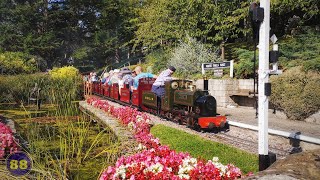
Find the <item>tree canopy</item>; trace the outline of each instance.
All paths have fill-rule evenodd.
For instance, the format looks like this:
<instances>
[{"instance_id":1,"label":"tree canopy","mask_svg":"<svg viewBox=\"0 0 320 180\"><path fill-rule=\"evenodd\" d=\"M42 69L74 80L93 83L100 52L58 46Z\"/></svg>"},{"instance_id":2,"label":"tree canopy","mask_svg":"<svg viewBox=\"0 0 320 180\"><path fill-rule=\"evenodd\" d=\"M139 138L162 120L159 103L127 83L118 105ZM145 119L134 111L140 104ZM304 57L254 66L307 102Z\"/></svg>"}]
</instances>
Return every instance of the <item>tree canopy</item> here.
<instances>
[{"instance_id":1,"label":"tree canopy","mask_svg":"<svg viewBox=\"0 0 320 180\"><path fill-rule=\"evenodd\" d=\"M251 39L251 29L248 16L248 9L251 1L229 0L217 0L213 1L205 0L182 1L178 0L94 0L90 1L84 0L1 0L0 5L0 52L23 52L44 60L49 68L66 65L72 63L77 66L84 66L88 65L103 66L121 62L149 53L156 49L171 49L187 39L187 34L191 37L211 48L225 41L230 42L240 39L245 42ZM319 26L320 18L319 8L320 1L308 0L288 0L284 1L271 0L271 30L276 33L278 37L295 31L297 27L304 25Z\"/></svg>"}]
</instances>

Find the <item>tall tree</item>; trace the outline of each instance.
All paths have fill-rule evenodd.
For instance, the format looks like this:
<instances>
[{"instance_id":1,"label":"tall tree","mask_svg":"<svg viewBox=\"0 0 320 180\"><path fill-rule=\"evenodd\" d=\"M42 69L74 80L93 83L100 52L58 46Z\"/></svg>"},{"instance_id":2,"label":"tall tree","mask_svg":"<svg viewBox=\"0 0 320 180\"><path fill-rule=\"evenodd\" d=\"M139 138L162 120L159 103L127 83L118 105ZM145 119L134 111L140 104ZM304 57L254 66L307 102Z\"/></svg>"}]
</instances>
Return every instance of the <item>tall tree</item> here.
<instances>
[{"instance_id":1,"label":"tall tree","mask_svg":"<svg viewBox=\"0 0 320 180\"><path fill-rule=\"evenodd\" d=\"M147 46L151 48L171 44L176 44L181 39L185 38L187 34L206 43L218 43L229 37L234 38L245 35L248 31L244 25L247 13L248 2L223 0L219 1L203 0L190 1L168 0L151 0L146 3L140 11L140 21L138 25L138 29L136 32L136 45L140 45Z\"/></svg>"}]
</instances>

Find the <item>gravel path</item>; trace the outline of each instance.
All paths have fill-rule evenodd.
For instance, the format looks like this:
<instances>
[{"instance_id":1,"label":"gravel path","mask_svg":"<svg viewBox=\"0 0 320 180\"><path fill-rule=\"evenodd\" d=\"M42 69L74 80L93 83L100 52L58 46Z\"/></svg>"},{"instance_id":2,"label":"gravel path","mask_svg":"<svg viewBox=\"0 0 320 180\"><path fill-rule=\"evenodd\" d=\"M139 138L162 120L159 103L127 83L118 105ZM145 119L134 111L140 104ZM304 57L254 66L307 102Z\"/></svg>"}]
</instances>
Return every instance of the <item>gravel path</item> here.
<instances>
[{"instance_id":1,"label":"gravel path","mask_svg":"<svg viewBox=\"0 0 320 180\"><path fill-rule=\"evenodd\" d=\"M268 121L269 119L269 128L272 129L285 131L290 132L301 132L303 136L304 135L316 138L320 138L320 124L318 121L320 120L318 114L311 117L309 119L313 118L318 120L315 121L317 122L309 122L290 120L286 117L284 113L277 111L274 115L273 110L269 110L268 117L269 115ZM255 113L256 112L254 108L250 107L246 107L228 108L218 107L218 113L228 116L227 120L234 121L258 126L258 118L256 118Z\"/></svg>"}]
</instances>

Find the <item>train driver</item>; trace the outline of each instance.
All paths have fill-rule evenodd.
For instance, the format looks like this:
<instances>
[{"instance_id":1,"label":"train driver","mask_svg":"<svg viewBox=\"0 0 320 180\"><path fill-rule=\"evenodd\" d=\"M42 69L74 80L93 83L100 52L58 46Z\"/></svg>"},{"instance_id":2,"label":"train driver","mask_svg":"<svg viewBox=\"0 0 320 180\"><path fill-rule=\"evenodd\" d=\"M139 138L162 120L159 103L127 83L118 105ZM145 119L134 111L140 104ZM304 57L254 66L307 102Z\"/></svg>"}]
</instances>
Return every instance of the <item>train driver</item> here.
<instances>
[{"instance_id":1,"label":"train driver","mask_svg":"<svg viewBox=\"0 0 320 180\"><path fill-rule=\"evenodd\" d=\"M155 81L152 86L152 90L151 91L155 93L158 97L163 97L165 93L165 89L164 85L165 81L173 80L172 79L172 75L175 71L176 70L175 67L171 66L169 66L169 68L161 72L160 74Z\"/></svg>"}]
</instances>

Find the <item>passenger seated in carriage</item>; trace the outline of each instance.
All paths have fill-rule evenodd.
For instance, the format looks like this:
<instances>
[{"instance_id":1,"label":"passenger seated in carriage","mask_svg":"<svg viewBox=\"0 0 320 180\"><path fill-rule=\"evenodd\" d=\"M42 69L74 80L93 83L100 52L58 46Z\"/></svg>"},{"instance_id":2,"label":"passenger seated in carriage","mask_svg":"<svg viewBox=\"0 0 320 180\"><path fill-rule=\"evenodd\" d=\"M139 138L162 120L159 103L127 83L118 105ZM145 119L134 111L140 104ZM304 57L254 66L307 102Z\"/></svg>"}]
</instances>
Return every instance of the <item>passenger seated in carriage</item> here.
<instances>
[{"instance_id":1,"label":"passenger seated in carriage","mask_svg":"<svg viewBox=\"0 0 320 180\"><path fill-rule=\"evenodd\" d=\"M96 72L92 72L91 74L90 72L90 82L97 82L98 80L98 78Z\"/></svg>"},{"instance_id":2,"label":"passenger seated in carriage","mask_svg":"<svg viewBox=\"0 0 320 180\"><path fill-rule=\"evenodd\" d=\"M124 88L126 86L128 89L129 87L129 82L133 80L133 78L131 74L132 73L129 68L125 67L121 69L119 76L120 80L119 81L119 92L121 95L121 88Z\"/></svg>"},{"instance_id":3,"label":"passenger seated in carriage","mask_svg":"<svg viewBox=\"0 0 320 180\"><path fill-rule=\"evenodd\" d=\"M107 72L103 74L103 77L101 81L102 84L106 83L109 77L109 73Z\"/></svg>"},{"instance_id":4,"label":"passenger seated in carriage","mask_svg":"<svg viewBox=\"0 0 320 180\"><path fill-rule=\"evenodd\" d=\"M139 83L139 79L146 78L157 78L157 76L151 73L144 73L142 72L142 68L141 66L137 66L134 71L136 71L134 72L138 75L133 79L133 89L136 90L138 89Z\"/></svg>"},{"instance_id":5,"label":"passenger seated in carriage","mask_svg":"<svg viewBox=\"0 0 320 180\"><path fill-rule=\"evenodd\" d=\"M119 76L120 70L118 69L114 69L113 74L110 78L109 82L108 80L108 85L111 85L115 83L118 83L120 79L119 80Z\"/></svg>"}]
</instances>

